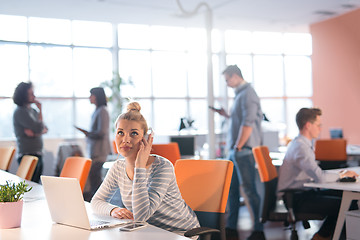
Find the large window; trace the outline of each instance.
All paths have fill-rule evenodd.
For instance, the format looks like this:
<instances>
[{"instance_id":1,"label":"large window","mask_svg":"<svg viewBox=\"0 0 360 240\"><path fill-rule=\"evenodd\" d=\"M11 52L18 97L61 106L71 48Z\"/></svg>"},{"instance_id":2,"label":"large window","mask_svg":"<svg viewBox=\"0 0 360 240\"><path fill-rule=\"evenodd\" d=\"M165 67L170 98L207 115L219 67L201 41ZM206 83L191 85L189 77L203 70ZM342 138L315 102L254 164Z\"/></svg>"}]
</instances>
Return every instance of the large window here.
<instances>
[{"instance_id":1,"label":"large window","mask_svg":"<svg viewBox=\"0 0 360 240\"><path fill-rule=\"evenodd\" d=\"M19 82L31 80L35 87L35 93L43 104L44 119L49 128L47 138L70 138L83 135L74 130L73 125L88 128L94 107L88 100L89 90L112 78L114 72L119 72L124 81L120 91L126 105L126 99L134 99L141 103L143 113L158 134L174 133L178 130L181 118L185 117L194 120L194 128L203 132L207 130L207 75L206 34L205 29L124 24L109 24L111 23L0 15L0 105L4 111L0 115L1 125L0 138L14 138L12 126L12 113L15 107L11 99L14 89ZM311 38L309 34L250 32L234 30L221 31L213 30L213 69L215 105L231 106L234 91L227 89L221 72L226 64L236 64L242 69L245 80L251 82L260 97L264 113L282 133L292 136L297 132L294 123L294 115L300 107L311 106L312 87L311 72ZM223 119L216 114L215 126L217 130L222 130Z\"/></svg>"},{"instance_id":2,"label":"large window","mask_svg":"<svg viewBox=\"0 0 360 240\"><path fill-rule=\"evenodd\" d=\"M312 88L311 69L311 38L310 34L290 33L246 32L242 31L229 30L225 32L226 64L236 64L242 69L245 80L251 82L260 98L263 112L272 124L271 128L279 130L281 136L288 136L293 137L298 133L295 121L295 116L297 111L302 107L311 107ZM228 94L232 96L233 92Z\"/></svg>"}]
</instances>

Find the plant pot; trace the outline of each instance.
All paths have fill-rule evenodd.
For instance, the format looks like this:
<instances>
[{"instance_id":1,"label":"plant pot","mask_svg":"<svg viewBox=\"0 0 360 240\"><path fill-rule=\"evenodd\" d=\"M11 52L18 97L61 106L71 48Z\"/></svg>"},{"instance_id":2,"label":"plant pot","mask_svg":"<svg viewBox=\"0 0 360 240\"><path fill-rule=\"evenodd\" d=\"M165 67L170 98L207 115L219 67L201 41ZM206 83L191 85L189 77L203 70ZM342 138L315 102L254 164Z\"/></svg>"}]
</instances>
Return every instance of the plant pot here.
<instances>
[{"instance_id":1,"label":"plant pot","mask_svg":"<svg viewBox=\"0 0 360 240\"><path fill-rule=\"evenodd\" d=\"M20 227L21 223L22 214L23 202L21 199L20 201L14 202L0 202L0 229L3 229Z\"/></svg>"}]
</instances>

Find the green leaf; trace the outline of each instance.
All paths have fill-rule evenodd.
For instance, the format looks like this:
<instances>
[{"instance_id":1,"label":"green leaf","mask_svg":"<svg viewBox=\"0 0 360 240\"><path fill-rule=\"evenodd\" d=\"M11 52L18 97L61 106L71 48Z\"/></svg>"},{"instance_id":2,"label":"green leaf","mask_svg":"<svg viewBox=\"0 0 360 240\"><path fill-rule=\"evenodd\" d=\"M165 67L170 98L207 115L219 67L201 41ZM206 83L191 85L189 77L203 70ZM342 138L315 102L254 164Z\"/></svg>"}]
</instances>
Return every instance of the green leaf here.
<instances>
[{"instance_id":1,"label":"green leaf","mask_svg":"<svg viewBox=\"0 0 360 240\"><path fill-rule=\"evenodd\" d=\"M0 202L15 202L21 200L23 197L24 193L29 192L32 188L31 186L29 189L29 186L25 181L17 183L18 184L13 183L10 181L6 181L6 184L2 185L0 185Z\"/></svg>"}]
</instances>

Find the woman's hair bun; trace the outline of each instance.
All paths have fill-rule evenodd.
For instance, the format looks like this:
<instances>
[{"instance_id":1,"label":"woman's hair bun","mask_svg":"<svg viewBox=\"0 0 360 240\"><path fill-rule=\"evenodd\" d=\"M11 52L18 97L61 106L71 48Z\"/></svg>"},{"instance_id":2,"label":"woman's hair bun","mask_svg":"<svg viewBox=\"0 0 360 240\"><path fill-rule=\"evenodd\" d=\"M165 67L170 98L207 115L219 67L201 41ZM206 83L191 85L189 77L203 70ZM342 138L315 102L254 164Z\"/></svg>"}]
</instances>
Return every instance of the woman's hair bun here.
<instances>
[{"instance_id":1,"label":"woman's hair bun","mask_svg":"<svg viewBox=\"0 0 360 240\"><path fill-rule=\"evenodd\" d=\"M140 112L141 108L140 104L137 102L132 102L127 105L127 111L129 111L127 112L134 111Z\"/></svg>"}]
</instances>

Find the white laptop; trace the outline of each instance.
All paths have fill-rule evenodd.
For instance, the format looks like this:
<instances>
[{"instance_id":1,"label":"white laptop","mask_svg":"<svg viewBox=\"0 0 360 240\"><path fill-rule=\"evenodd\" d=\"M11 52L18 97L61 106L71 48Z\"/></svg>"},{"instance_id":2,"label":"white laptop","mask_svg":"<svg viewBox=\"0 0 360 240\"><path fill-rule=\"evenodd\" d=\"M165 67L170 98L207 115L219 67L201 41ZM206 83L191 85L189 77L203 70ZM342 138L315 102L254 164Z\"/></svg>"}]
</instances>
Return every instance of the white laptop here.
<instances>
[{"instance_id":1,"label":"white laptop","mask_svg":"<svg viewBox=\"0 0 360 240\"><path fill-rule=\"evenodd\" d=\"M44 191L50 212L52 220L57 223L81 228L91 230L104 228L117 226L131 222L131 220L125 219L116 219L109 216L99 216L91 213L90 209L87 210L83 197L79 182L76 178L70 178L47 176L41 176L41 180L43 185Z\"/></svg>"}]
</instances>

